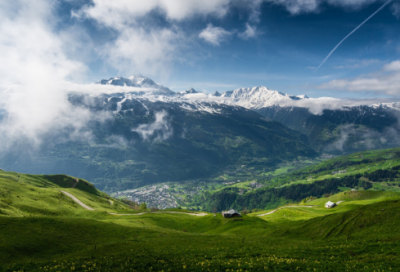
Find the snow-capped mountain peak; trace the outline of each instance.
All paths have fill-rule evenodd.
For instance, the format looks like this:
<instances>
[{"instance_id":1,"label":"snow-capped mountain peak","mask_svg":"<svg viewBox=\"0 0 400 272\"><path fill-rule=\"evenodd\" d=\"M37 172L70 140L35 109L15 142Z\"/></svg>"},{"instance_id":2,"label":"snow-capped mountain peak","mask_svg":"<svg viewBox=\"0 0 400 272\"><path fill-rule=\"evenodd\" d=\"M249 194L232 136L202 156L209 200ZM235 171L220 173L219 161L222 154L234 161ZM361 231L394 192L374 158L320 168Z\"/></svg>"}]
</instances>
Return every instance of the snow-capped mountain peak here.
<instances>
[{"instance_id":1,"label":"snow-capped mountain peak","mask_svg":"<svg viewBox=\"0 0 400 272\"><path fill-rule=\"evenodd\" d=\"M178 93L184 95L187 94L194 94L199 93L199 92L192 88L191 88L187 90L182 92L180 92Z\"/></svg>"},{"instance_id":2,"label":"snow-capped mountain peak","mask_svg":"<svg viewBox=\"0 0 400 272\"><path fill-rule=\"evenodd\" d=\"M222 94L221 97L230 98L234 104L247 108L252 109L257 109L274 105L279 102L292 100L307 99L307 96L292 96L273 90L271 90L264 86L258 86L260 87L244 88L240 88L232 91L228 91Z\"/></svg>"},{"instance_id":3,"label":"snow-capped mountain peak","mask_svg":"<svg viewBox=\"0 0 400 272\"><path fill-rule=\"evenodd\" d=\"M306 95L293 96L269 89L265 86L261 86L249 88L241 88L230 91L227 91L221 94L217 91L213 94L208 94L199 92L192 88L182 92L173 93L170 89L156 83L151 79L141 75L134 75L128 78L118 77L102 80L98 84L119 86L126 87L133 87L147 89L154 89L150 91L144 89L143 92L132 92L127 89L126 92L127 97L134 96L143 98L148 100L155 101L187 103L193 104L200 103L212 103L229 105L234 106L239 106L255 110L276 105L282 102L286 101L308 99Z\"/></svg>"},{"instance_id":4,"label":"snow-capped mountain peak","mask_svg":"<svg viewBox=\"0 0 400 272\"><path fill-rule=\"evenodd\" d=\"M129 87L146 88L153 89L157 90L156 94L171 95L176 94L168 88L156 83L151 79L141 75L133 75L128 78L120 77L115 77L113 78L100 80L97 84L105 85L109 85L125 87Z\"/></svg>"},{"instance_id":5,"label":"snow-capped mountain peak","mask_svg":"<svg viewBox=\"0 0 400 272\"><path fill-rule=\"evenodd\" d=\"M213 95L213 96L217 96L218 97L222 95L217 91L215 91Z\"/></svg>"}]
</instances>

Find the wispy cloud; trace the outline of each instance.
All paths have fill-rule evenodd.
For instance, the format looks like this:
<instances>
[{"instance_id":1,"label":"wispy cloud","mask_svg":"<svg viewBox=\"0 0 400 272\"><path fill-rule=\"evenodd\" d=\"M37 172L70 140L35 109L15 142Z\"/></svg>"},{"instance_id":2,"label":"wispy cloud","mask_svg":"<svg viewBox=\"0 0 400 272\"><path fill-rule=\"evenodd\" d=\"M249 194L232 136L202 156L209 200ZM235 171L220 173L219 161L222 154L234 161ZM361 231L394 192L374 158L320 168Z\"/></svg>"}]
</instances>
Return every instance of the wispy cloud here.
<instances>
[{"instance_id":1,"label":"wispy cloud","mask_svg":"<svg viewBox=\"0 0 400 272\"><path fill-rule=\"evenodd\" d=\"M239 37L244 40L248 40L248 39L257 37L258 36L263 33L258 31L256 26L251 26L251 25L247 23L246 25L246 29L245 31L238 34Z\"/></svg>"},{"instance_id":2,"label":"wispy cloud","mask_svg":"<svg viewBox=\"0 0 400 272\"><path fill-rule=\"evenodd\" d=\"M390 95L396 96L400 96L400 61L398 60L387 64L383 66L381 70L376 72L364 75L351 79L338 79L327 82L318 86L319 89L336 90L348 91L355 92L373 92Z\"/></svg>"},{"instance_id":3,"label":"wispy cloud","mask_svg":"<svg viewBox=\"0 0 400 272\"><path fill-rule=\"evenodd\" d=\"M373 65L382 64L383 61L382 61L378 59L359 59L361 60L355 59L350 59L345 61L346 63L342 65L334 67L337 69L350 69L361 68Z\"/></svg>"},{"instance_id":4,"label":"wispy cloud","mask_svg":"<svg viewBox=\"0 0 400 272\"><path fill-rule=\"evenodd\" d=\"M341 7L345 9L359 9L366 6L381 1L379 0L264 0L267 2L272 2L273 4L280 5L284 6L292 15L296 15L304 13L316 13L321 11L321 5L324 4L329 4L329 5Z\"/></svg>"},{"instance_id":5,"label":"wispy cloud","mask_svg":"<svg viewBox=\"0 0 400 272\"><path fill-rule=\"evenodd\" d=\"M132 131L137 133L141 136L144 141L155 141L153 142L168 140L173 134L173 130L170 119L168 117L168 113L164 111L155 113L155 119L153 123L139 125L137 128L132 129Z\"/></svg>"},{"instance_id":6,"label":"wispy cloud","mask_svg":"<svg viewBox=\"0 0 400 272\"><path fill-rule=\"evenodd\" d=\"M398 18L400 18L400 3L394 3L391 8L393 15L397 17Z\"/></svg>"},{"instance_id":7,"label":"wispy cloud","mask_svg":"<svg viewBox=\"0 0 400 272\"><path fill-rule=\"evenodd\" d=\"M215 46L220 46L220 43L228 39L232 34L232 32L226 30L220 27L214 27L211 23L207 25L207 26L198 36L207 42Z\"/></svg>"}]
</instances>

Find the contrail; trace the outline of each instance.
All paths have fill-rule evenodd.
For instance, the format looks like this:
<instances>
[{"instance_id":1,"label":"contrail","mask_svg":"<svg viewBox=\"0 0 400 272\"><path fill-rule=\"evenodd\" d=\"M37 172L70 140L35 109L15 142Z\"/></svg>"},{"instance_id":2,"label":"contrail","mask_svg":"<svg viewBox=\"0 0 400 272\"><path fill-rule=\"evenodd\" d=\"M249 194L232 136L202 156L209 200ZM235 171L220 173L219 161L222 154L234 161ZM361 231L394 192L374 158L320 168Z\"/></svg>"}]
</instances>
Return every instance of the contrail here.
<instances>
[{"instance_id":1,"label":"contrail","mask_svg":"<svg viewBox=\"0 0 400 272\"><path fill-rule=\"evenodd\" d=\"M321 67L332 54L344 41L356 31L369 20L393 0L389 0L385 3L377 10L365 20L352 31L337 44L333 49L322 62L316 69L317 70Z\"/></svg>"}]
</instances>

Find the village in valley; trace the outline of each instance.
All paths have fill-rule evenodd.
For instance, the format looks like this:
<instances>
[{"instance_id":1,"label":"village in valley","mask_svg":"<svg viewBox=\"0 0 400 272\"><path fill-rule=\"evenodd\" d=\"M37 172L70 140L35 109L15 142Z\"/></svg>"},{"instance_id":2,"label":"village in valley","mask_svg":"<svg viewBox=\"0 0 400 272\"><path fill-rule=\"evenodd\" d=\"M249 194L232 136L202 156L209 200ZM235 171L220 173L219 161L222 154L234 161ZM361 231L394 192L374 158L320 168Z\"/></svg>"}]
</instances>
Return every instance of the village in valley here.
<instances>
[{"instance_id":1,"label":"village in valley","mask_svg":"<svg viewBox=\"0 0 400 272\"><path fill-rule=\"evenodd\" d=\"M209 194L217 190L228 187L238 187L241 195L249 191L264 187L266 185L254 181L250 181L232 180L234 181L218 182L192 181L188 181L180 183L176 182L169 182L146 186L136 189L116 192L111 196L121 199L127 199L135 202L139 204L144 202L148 207L152 207L160 209L165 209L183 207L188 209L199 210L203 207L200 200L205 194Z\"/></svg>"},{"instance_id":2,"label":"village in valley","mask_svg":"<svg viewBox=\"0 0 400 272\"><path fill-rule=\"evenodd\" d=\"M116 193L113 197L119 198L123 198L128 199L135 202L139 204L144 202L149 207L153 207L161 209L175 208L179 206L177 199L171 191L170 185L164 184L158 184L160 185L155 185L143 187L138 189L130 190Z\"/></svg>"}]
</instances>

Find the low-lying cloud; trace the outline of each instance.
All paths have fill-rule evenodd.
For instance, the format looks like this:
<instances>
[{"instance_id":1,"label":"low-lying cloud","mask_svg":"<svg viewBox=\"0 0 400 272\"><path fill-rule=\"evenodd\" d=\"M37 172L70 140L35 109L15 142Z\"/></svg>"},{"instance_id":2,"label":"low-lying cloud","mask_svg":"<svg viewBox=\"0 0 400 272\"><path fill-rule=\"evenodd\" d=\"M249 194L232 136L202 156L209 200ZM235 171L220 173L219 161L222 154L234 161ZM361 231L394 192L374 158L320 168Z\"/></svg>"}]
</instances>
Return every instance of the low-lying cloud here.
<instances>
[{"instance_id":1,"label":"low-lying cloud","mask_svg":"<svg viewBox=\"0 0 400 272\"><path fill-rule=\"evenodd\" d=\"M364 105L368 105L393 102L393 99L387 98L375 99L377 98L371 99L349 99L341 98L323 97L318 98L311 98L298 100L294 100L282 101L277 103L278 105L283 106L301 107L309 109L310 112L316 115L322 115L324 110L342 110L346 107L354 107Z\"/></svg>"},{"instance_id":2,"label":"low-lying cloud","mask_svg":"<svg viewBox=\"0 0 400 272\"><path fill-rule=\"evenodd\" d=\"M389 63L383 66L382 69L376 72L359 76L359 77L347 79L338 79L327 82L318 86L319 89L336 90L348 91L353 92L366 92L366 91L396 96L400 96L400 61L398 60Z\"/></svg>"},{"instance_id":3,"label":"low-lying cloud","mask_svg":"<svg viewBox=\"0 0 400 272\"><path fill-rule=\"evenodd\" d=\"M142 124L135 128L131 131L138 133L144 141L150 141L155 142L164 141L170 138L173 134L173 130L170 119L167 112L163 110L154 114L155 119L154 122L147 124Z\"/></svg>"},{"instance_id":4,"label":"low-lying cloud","mask_svg":"<svg viewBox=\"0 0 400 272\"><path fill-rule=\"evenodd\" d=\"M87 109L72 106L68 101L65 87L68 81L83 74L86 68L84 64L69 57L64 46L63 36L50 27L58 24L52 13L57 3L49 0L28 1L16 0L14 1L2 1L0 5L0 61L0 109L1 113L0 130L0 150L8 149L14 142L22 139L26 143L30 143L33 147L42 144L43 136L49 133L56 133L67 130L71 137L76 137L80 132L86 136L85 125L87 121L95 119Z\"/></svg>"}]
</instances>

